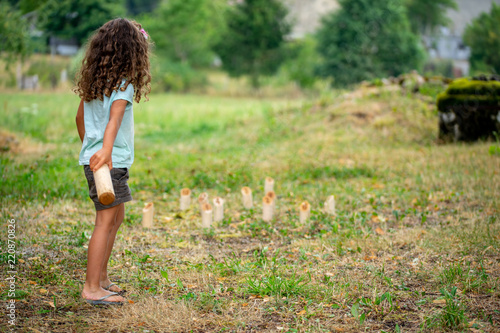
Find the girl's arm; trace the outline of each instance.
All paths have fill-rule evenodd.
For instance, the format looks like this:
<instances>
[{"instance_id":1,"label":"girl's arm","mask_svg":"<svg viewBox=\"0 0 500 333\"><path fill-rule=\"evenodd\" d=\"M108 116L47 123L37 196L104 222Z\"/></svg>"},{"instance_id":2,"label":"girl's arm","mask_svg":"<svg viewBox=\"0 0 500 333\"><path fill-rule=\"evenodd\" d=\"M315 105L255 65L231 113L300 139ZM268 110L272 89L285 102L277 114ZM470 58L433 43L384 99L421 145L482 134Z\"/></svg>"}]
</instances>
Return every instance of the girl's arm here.
<instances>
[{"instance_id":1,"label":"girl's arm","mask_svg":"<svg viewBox=\"0 0 500 333\"><path fill-rule=\"evenodd\" d=\"M89 165L93 171L97 171L102 165L107 164L111 170L112 168L112 159L111 159L114 142L116 138L117 133L120 127L128 101L119 99L113 102L110 111L110 116L109 121L106 127L103 140L103 147L98 151L90 158Z\"/></svg>"},{"instance_id":2,"label":"girl's arm","mask_svg":"<svg viewBox=\"0 0 500 333\"><path fill-rule=\"evenodd\" d=\"M76 124L79 136L82 142L84 142L83 141L85 134L84 115L84 104L83 99L82 99L79 105L76 117Z\"/></svg>"}]
</instances>

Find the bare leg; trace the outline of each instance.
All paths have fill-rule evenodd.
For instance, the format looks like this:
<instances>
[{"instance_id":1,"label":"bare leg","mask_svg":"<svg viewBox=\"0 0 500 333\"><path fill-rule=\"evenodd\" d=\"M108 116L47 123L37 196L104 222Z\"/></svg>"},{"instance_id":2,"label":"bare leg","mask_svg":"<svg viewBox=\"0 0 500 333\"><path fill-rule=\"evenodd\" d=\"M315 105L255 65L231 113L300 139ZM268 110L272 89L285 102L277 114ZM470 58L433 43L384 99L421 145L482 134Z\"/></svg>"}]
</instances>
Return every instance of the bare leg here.
<instances>
[{"instance_id":1,"label":"bare leg","mask_svg":"<svg viewBox=\"0 0 500 333\"><path fill-rule=\"evenodd\" d=\"M82 293L83 298L91 300L95 300L100 298L109 294L110 292L101 288L100 283L100 276L103 265L105 255L110 234L113 228L119 209L119 205L111 208L99 211L97 210L94 230L88 247L88 257L86 281ZM120 296L111 296L105 300L112 302L120 302L124 301L124 298Z\"/></svg>"},{"instance_id":2,"label":"bare leg","mask_svg":"<svg viewBox=\"0 0 500 333\"><path fill-rule=\"evenodd\" d=\"M109 260L114 244L117 232L123 221L125 214L124 203L117 205L118 209L113 227L109 235L106 252L104 259L103 265L100 276L100 284L102 288L109 286L111 282L108 277L107 268ZM115 285L110 288L111 291L118 292L122 290Z\"/></svg>"}]
</instances>

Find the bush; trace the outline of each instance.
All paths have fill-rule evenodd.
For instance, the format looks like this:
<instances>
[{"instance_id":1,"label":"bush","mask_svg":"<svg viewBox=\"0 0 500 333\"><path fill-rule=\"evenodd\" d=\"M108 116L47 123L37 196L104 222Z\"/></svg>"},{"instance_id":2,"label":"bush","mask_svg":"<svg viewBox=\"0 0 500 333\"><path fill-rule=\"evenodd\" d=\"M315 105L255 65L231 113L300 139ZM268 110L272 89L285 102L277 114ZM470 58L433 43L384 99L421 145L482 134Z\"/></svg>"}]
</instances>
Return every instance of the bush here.
<instances>
[{"instance_id":1,"label":"bush","mask_svg":"<svg viewBox=\"0 0 500 333\"><path fill-rule=\"evenodd\" d=\"M155 90L163 91L184 92L203 89L207 85L208 81L205 75L199 71L196 70L187 64L165 60L158 61L160 62L153 61L152 66L152 71L153 83L155 86Z\"/></svg>"},{"instance_id":2,"label":"bush","mask_svg":"<svg viewBox=\"0 0 500 333\"><path fill-rule=\"evenodd\" d=\"M302 88L312 88L318 79L316 72L320 62L320 57L316 49L317 47L317 43L315 39L311 37L308 37L302 40L293 41L287 45L287 50L288 58L283 64L281 69L289 79L297 83Z\"/></svg>"}]
</instances>

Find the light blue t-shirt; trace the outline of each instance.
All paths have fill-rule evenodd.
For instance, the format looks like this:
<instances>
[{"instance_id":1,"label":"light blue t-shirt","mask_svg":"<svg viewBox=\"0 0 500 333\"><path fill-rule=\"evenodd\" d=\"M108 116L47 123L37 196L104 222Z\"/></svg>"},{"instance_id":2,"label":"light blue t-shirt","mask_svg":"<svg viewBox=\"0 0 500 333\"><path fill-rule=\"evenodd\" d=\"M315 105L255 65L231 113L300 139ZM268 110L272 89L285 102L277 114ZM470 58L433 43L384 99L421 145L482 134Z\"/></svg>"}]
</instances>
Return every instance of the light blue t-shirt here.
<instances>
[{"instance_id":1,"label":"light blue t-shirt","mask_svg":"<svg viewBox=\"0 0 500 333\"><path fill-rule=\"evenodd\" d=\"M85 133L79 158L79 165L89 165L89 160L96 152L102 148L105 129L109 121L110 109L113 102L120 99L128 101L124 114L122 122L113 145L112 156L112 160L113 168L130 168L134 159L134 135L133 104L134 88L131 83L124 91L120 91L126 81L122 81L120 88L116 91L113 91L110 97L103 95L103 101L96 99L89 102L84 102L84 115Z\"/></svg>"}]
</instances>

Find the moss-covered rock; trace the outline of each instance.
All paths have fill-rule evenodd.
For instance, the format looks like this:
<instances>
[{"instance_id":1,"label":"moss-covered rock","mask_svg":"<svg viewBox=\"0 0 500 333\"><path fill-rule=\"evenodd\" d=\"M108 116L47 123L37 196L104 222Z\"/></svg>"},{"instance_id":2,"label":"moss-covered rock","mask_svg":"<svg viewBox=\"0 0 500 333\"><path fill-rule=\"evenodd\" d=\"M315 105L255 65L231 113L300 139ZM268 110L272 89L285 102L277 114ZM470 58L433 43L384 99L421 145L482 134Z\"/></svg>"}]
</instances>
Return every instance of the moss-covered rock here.
<instances>
[{"instance_id":1,"label":"moss-covered rock","mask_svg":"<svg viewBox=\"0 0 500 333\"><path fill-rule=\"evenodd\" d=\"M485 78L487 77L478 77L471 79L458 79L452 82L444 93L440 94L437 99L437 106L440 114L439 125L439 136L442 141L474 141L479 139L491 137L495 131L500 131L500 83L497 77Z\"/></svg>"}]
</instances>

